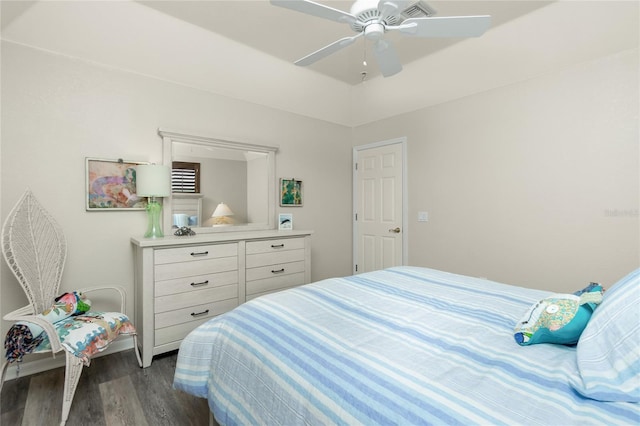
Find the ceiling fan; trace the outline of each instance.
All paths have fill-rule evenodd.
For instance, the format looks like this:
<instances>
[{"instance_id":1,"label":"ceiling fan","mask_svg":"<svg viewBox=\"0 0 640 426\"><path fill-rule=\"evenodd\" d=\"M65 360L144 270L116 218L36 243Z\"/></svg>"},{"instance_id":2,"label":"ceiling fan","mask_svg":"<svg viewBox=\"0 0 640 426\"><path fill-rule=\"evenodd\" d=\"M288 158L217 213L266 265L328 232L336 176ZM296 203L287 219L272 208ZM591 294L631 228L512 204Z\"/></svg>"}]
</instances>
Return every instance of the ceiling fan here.
<instances>
[{"instance_id":1,"label":"ceiling fan","mask_svg":"<svg viewBox=\"0 0 640 426\"><path fill-rule=\"evenodd\" d=\"M386 31L398 31L406 36L427 38L440 37L476 37L481 35L490 27L491 19L490 15L433 17L434 10L420 0L356 0L348 13L322 4L307 0L270 0L271 4L325 19L348 24L358 34L340 39L296 61L296 65L307 66L350 45L361 37L373 42L373 51L382 75L387 78L401 71L402 65L391 41L383 39Z\"/></svg>"}]
</instances>

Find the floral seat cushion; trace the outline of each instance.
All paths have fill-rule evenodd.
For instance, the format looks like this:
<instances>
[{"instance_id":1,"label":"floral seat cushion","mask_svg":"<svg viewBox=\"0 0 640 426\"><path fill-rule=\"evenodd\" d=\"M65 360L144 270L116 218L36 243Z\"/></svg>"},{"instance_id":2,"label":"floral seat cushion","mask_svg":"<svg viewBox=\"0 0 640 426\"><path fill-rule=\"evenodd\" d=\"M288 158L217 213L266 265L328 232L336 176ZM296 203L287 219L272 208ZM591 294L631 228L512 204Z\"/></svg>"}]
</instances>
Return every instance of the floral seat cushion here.
<instances>
[{"instance_id":1,"label":"floral seat cushion","mask_svg":"<svg viewBox=\"0 0 640 426\"><path fill-rule=\"evenodd\" d=\"M78 357L88 366L93 355L106 349L109 343L122 334L132 335L137 333L135 328L126 315L118 312L87 312L90 307L90 301L86 299L78 291L64 294L56 299L55 304L49 309L38 316L47 320L54 325L62 346L68 351ZM10 362L21 361L23 356L27 354L47 351L51 350L49 338L42 328L36 324L28 322L21 322L13 325L7 334L5 341L6 359Z\"/></svg>"},{"instance_id":2,"label":"floral seat cushion","mask_svg":"<svg viewBox=\"0 0 640 426\"><path fill-rule=\"evenodd\" d=\"M118 312L89 312L79 316L70 317L55 324L62 345L67 350L80 358L87 367L90 363L90 357L106 349L109 344L121 334L131 335L136 333L135 328L126 315ZM45 338L35 350L36 352L50 350L49 339Z\"/></svg>"}]
</instances>

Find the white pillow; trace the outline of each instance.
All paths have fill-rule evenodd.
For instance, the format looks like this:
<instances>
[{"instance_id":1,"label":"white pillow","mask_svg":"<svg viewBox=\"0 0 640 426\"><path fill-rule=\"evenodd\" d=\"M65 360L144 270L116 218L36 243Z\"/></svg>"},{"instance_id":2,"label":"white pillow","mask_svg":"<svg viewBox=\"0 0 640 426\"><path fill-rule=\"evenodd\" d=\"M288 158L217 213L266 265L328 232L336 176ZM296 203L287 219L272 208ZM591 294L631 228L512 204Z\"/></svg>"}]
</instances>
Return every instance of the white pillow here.
<instances>
[{"instance_id":1,"label":"white pillow","mask_svg":"<svg viewBox=\"0 0 640 426\"><path fill-rule=\"evenodd\" d=\"M605 292L601 305L596 309L581 336L577 346L577 362L581 380L574 380L571 385L581 394L589 398L604 401L640 402L640 269L637 269L619 281Z\"/></svg>"}]
</instances>

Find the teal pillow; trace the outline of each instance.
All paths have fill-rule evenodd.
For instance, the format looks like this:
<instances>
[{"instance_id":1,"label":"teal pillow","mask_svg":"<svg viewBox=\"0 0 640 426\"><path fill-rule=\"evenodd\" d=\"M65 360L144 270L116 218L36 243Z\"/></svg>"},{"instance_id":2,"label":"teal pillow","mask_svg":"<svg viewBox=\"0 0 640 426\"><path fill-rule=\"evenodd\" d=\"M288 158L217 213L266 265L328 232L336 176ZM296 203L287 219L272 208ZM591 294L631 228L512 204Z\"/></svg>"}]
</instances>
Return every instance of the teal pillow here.
<instances>
[{"instance_id":1,"label":"teal pillow","mask_svg":"<svg viewBox=\"0 0 640 426\"><path fill-rule=\"evenodd\" d=\"M522 346L541 343L548 343L572 345L577 343L591 316L596 307L602 300L602 287L596 283L592 283L585 288L573 294L554 294L538 302L531 307L516 326L514 332L515 341Z\"/></svg>"}]
</instances>

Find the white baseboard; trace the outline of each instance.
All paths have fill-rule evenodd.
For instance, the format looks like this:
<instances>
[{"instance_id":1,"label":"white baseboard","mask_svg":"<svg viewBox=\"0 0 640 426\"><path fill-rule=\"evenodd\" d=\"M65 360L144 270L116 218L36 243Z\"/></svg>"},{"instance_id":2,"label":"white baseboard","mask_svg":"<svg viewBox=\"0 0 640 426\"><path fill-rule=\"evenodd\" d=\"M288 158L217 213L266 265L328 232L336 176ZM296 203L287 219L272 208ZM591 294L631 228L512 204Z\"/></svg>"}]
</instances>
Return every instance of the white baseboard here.
<instances>
[{"instance_id":1,"label":"white baseboard","mask_svg":"<svg viewBox=\"0 0 640 426\"><path fill-rule=\"evenodd\" d=\"M16 363L9 365L5 377L5 381L16 379L18 377L23 377L65 366L66 356L64 350L57 353L55 358L51 357L43 359L40 359L29 362L27 356L20 366L19 373ZM92 359L102 356L111 354L131 349L134 347L132 338L129 337L121 339L110 344L107 350L95 355Z\"/></svg>"}]
</instances>

